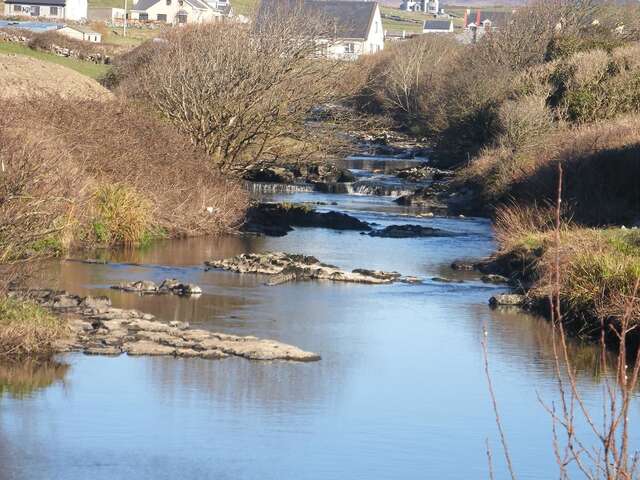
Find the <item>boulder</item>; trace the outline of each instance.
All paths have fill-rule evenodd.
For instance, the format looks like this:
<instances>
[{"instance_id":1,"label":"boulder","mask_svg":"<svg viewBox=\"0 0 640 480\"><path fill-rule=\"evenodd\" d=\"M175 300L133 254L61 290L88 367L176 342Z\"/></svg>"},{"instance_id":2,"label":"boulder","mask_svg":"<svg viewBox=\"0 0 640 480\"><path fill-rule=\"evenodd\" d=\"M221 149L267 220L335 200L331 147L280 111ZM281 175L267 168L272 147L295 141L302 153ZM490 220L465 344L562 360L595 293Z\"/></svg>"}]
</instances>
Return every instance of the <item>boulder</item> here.
<instances>
[{"instance_id":1,"label":"boulder","mask_svg":"<svg viewBox=\"0 0 640 480\"><path fill-rule=\"evenodd\" d=\"M386 284L402 280L402 276L396 272L387 272L363 269L356 269L351 272L344 271L335 266L322 263L315 257L281 252L243 254L227 259L205 262L206 268L217 268L243 274L247 273L268 275L276 278L267 285L275 285L296 280L327 280L341 282L372 284Z\"/></svg>"},{"instance_id":2,"label":"boulder","mask_svg":"<svg viewBox=\"0 0 640 480\"><path fill-rule=\"evenodd\" d=\"M451 269L458 271L473 271L477 269L477 263L461 260L455 260L451 265Z\"/></svg>"},{"instance_id":3,"label":"boulder","mask_svg":"<svg viewBox=\"0 0 640 480\"><path fill-rule=\"evenodd\" d=\"M183 296L199 295L202 293L202 289L198 286L194 284L183 283L175 279L165 279L159 286L150 281L123 282L110 288L130 292L134 292L142 294L173 294Z\"/></svg>"},{"instance_id":4,"label":"boulder","mask_svg":"<svg viewBox=\"0 0 640 480\"><path fill-rule=\"evenodd\" d=\"M486 283L499 284L504 284L509 283L509 279L506 277L501 275L495 274L486 274L481 277L482 282Z\"/></svg>"},{"instance_id":5,"label":"boulder","mask_svg":"<svg viewBox=\"0 0 640 480\"><path fill-rule=\"evenodd\" d=\"M516 294L502 294L490 297L489 304L494 307L499 306L520 306L524 304L526 298L524 295Z\"/></svg>"},{"instance_id":6,"label":"boulder","mask_svg":"<svg viewBox=\"0 0 640 480\"><path fill-rule=\"evenodd\" d=\"M425 227L418 225L409 224L407 225L391 225L379 230L373 230L368 234L373 237L396 238L429 237L446 237L455 235L454 233L435 228Z\"/></svg>"}]
</instances>

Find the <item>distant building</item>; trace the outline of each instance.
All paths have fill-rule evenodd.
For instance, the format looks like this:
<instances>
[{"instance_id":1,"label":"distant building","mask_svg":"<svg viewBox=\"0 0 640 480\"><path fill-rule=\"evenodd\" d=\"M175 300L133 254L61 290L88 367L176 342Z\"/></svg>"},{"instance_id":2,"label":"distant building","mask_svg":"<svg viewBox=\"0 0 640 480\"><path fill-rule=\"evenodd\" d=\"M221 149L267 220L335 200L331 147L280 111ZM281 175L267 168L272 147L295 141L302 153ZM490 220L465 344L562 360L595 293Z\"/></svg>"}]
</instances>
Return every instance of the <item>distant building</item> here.
<instances>
[{"instance_id":1,"label":"distant building","mask_svg":"<svg viewBox=\"0 0 640 480\"><path fill-rule=\"evenodd\" d=\"M509 22L513 12L485 12L481 10L476 10L466 9L463 22L464 30L462 34L458 36L458 40L464 43L475 43L489 32L502 28Z\"/></svg>"},{"instance_id":2,"label":"distant building","mask_svg":"<svg viewBox=\"0 0 640 480\"><path fill-rule=\"evenodd\" d=\"M96 7L89 7L88 12L88 20L93 21L99 21L115 23L124 21L125 12L124 8Z\"/></svg>"},{"instance_id":3,"label":"distant building","mask_svg":"<svg viewBox=\"0 0 640 480\"><path fill-rule=\"evenodd\" d=\"M61 28L57 30L57 32L68 37L79 40L84 41L95 43L101 43L101 34L90 28L86 26L82 25L66 25Z\"/></svg>"},{"instance_id":4,"label":"distant building","mask_svg":"<svg viewBox=\"0 0 640 480\"><path fill-rule=\"evenodd\" d=\"M174 24L200 23L219 20L226 16L230 15L231 9L228 1L224 2L217 2L213 0L209 3L204 0L138 0L133 6L130 14L132 20L155 22ZM219 4L222 9L218 9Z\"/></svg>"},{"instance_id":5,"label":"distant building","mask_svg":"<svg viewBox=\"0 0 640 480\"><path fill-rule=\"evenodd\" d=\"M348 60L354 60L362 55L375 53L384 49L384 34L380 9L377 2L338 0L303 0L301 4L303 9L311 15L315 15L331 23L331 31L335 32L334 38L318 39L320 54L329 58ZM256 22L268 22L270 18L278 9L292 7L299 4L294 3L289 0L262 0Z\"/></svg>"},{"instance_id":6,"label":"distant building","mask_svg":"<svg viewBox=\"0 0 640 480\"><path fill-rule=\"evenodd\" d=\"M4 0L4 16L38 17L52 19L82 21L87 19L88 4L86 0Z\"/></svg>"},{"instance_id":7,"label":"distant building","mask_svg":"<svg viewBox=\"0 0 640 480\"><path fill-rule=\"evenodd\" d=\"M428 20L424 22L423 29L423 33L453 33L454 29L453 21L449 20Z\"/></svg>"},{"instance_id":8,"label":"distant building","mask_svg":"<svg viewBox=\"0 0 640 480\"><path fill-rule=\"evenodd\" d=\"M440 12L440 0L403 0L400 7L402 10L409 11L418 12L422 12L434 15L438 15Z\"/></svg>"}]
</instances>

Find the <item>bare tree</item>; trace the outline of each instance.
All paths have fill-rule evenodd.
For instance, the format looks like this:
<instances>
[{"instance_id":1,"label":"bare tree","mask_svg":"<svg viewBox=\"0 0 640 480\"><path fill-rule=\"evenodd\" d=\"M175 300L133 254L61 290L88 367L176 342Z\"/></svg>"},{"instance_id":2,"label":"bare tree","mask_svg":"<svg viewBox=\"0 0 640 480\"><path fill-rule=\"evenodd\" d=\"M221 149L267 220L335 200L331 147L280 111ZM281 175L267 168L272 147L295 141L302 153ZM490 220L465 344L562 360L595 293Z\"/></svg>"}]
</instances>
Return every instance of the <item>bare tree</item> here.
<instances>
[{"instance_id":1,"label":"bare tree","mask_svg":"<svg viewBox=\"0 0 640 480\"><path fill-rule=\"evenodd\" d=\"M283 143L298 146L306 141L305 121L312 108L335 97L336 89L343 67L338 62L318 57L319 50L323 50L331 40L326 23L304 11L301 7L293 7L285 11L273 12L268 16L258 15L252 26L233 23L219 23L194 26L170 32L135 80L135 90L145 98L195 144L203 147L221 169L236 169L262 159L281 156Z\"/></svg>"}]
</instances>

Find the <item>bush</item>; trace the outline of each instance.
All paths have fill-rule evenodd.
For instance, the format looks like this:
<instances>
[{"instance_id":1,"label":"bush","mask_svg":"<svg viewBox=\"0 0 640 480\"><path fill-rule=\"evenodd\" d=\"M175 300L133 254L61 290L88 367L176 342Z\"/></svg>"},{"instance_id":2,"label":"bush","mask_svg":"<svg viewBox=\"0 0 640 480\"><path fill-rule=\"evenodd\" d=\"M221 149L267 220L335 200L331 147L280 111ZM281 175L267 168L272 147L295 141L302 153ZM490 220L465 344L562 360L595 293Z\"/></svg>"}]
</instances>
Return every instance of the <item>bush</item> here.
<instances>
[{"instance_id":1,"label":"bush","mask_svg":"<svg viewBox=\"0 0 640 480\"><path fill-rule=\"evenodd\" d=\"M34 303L6 297L0 299L0 357L41 356L51 355L55 350L54 346L56 342L67 337L69 333L66 321L53 315Z\"/></svg>"},{"instance_id":2,"label":"bush","mask_svg":"<svg viewBox=\"0 0 640 480\"><path fill-rule=\"evenodd\" d=\"M138 242L161 232L169 236L217 234L240 224L249 199L241 184L226 179L212 168L206 155L194 147L170 126L139 108L113 100L105 102L75 101L51 97L5 102L0 124L0 158L7 173L0 177L0 261L32 256L40 249L60 250L74 246Z\"/></svg>"}]
</instances>

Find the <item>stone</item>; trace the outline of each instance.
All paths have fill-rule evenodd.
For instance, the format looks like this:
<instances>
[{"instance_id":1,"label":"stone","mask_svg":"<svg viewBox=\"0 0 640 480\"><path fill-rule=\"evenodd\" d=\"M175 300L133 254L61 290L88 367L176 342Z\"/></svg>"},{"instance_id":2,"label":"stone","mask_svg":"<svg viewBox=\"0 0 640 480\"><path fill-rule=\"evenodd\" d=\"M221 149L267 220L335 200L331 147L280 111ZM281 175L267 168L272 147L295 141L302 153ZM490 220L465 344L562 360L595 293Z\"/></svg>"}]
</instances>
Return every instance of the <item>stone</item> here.
<instances>
[{"instance_id":1,"label":"stone","mask_svg":"<svg viewBox=\"0 0 640 480\"><path fill-rule=\"evenodd\" d=\"M158 293L158 287L154 282L146 280L140 280L142 281L128 282L123 282L110 288L120 290L131 292L135 292L143 294L150 293Z\"/></svg>"},{"instance_id":2,"label":"stone","mask_svg":"<svg viewBox=\"0 0 640 480\"><path fill-rule=\"evenodd\" d=\"M122 350L120 348L113 346L106 346L102 347L92 347L84 349L83 353L87 355L97 355L114 356L118 356L122 354Z\"/></svg>"},{"instance_id":3,"label":"stone","mask_svg":"<svg viewBox=\"0 0 640 480\"><path fill-rule=\"evenodd\" d=\"M396 272L387 272L362 269L356 269L351 272L344 271L335 266L322 263L314 257L296 254L291 254L280 252L243 254L227 259L205 262L206 268L217 268L243 274L249 273L275 276L274 280L267 284L274 285L296 280L329 280L339 282L361 283L368 284L386 284L401 280L402 276Z\"/></svg>"},{"instance_id":4,"label":"stone","mask_svg":"<svg viewBox=\"0 0 640 480\"><path fill-rule=\"evenodd\" d=\"M526 296L517 294L502 294L490 297L489 304L492 306L519 306L524 304Z\"/></svg>"},{"instance_id":5,"label":"stone","mask_svg":"<svg viewBox=\"0 0 640 480\"><path fill-rule=\"evenodd\" d=\"M472 271L476 270L477 266L477 264L473 262L466 261L460 260L456 260L451 264L451 268L454 270L461 271Z\"/></svg>"},{"instance_id":6,"label":"stone","mask_svg":"<svg viewBox=\"0 0 640 480\"><path fill-rule=\"evenodd\" d=\"M89 308L97 310L103 309L107 308L111 306L111 301L108 297L104 296L95 297L91 296L88 296L81 300L80 306L85 308Z\"/></svg>"},{"instance_id":7,"label":"stone","mask_svg":"<svg viewBox=\"0 0 640 480\"><path fill-rule=\"evenodd\" d=\"M464 281L459 279L453 279L441 277L434 277L433 276L432 281L440 283L458 283L456 284L464 283Z\"/></svg>"},{"instance_id":8,"label":"stone","mask_svg":"<svg viewBox=\"0 0 640 480\"><path fill-rule=\"evenodd\" d=\"M79 306L81 301L80 297L74 295L70 295L62 294L63 295L58 295L53 298L52 308L57 309L62 309L75 308Z\"/></svg>"},{"instance_id":9,"label":"stone","mask_svg":"<svg viewBox=\"0 0 640 480\"><path fill-rule=\"evenodd\" d=\"M495 274L486 274L481 277L482 282L486 283L499 284L504 284L509 283L509 279L506 277L501 275Z\"/></svg>"},{"instance_id":10,"label":"stone","mask_svg":"<svg viewBox=\"0 0 640 480\"><path fill-rule=\"evenodd\" d=\"M152 341L144 340L128 343L123 346L123 351L132 356L165 356L174 355L177 350L173 347L158 344Z\"/></svg>"},{"instance_id":11,"label":"stone","mask_svg":"<svg viewBox=\"0 0 640 480\"><path fill-rule=\"evenodd\" d=\"M370 231L369 235L373 237L396 238L429 237L446 237L455 235L454 233L431 227L424 227L420 225L409 224L407 225L391 225L379 230Z\"/></svg>"},{"instance_id":12,"label":"stone","mask_svg":"<svg viewBox=\"0 0 640 480\"><path fill-rule=\"evenodd\" d=\"M187 330L189 327L189 323L180 321L170 321L169 324L171 327L176 328L180 330Z\"/></svg>"},{"instance_id":13,"label":"stone","mask_svg":"<svg viewBox=\"0 0 640 480\"><path fill-rule=\"evenodd\" d=\"M135 292L143 294L173 294L183 296L193 296L202 294L202 289L198 286L194 284L189 284L183 283L175 279L165 279L159 286L150 281L123 282L110 288L131 292Z\"/></svg>"},{"instance_id":14,"label":"stone","mask_svg":"<svg viewBox=\"0 0 640 480\"><path fill-rule=\"evenodd\" d=\"M345 213L335 211L319 212L306 204L257 203L251 206L246 215L246 222L242 228L243 232L258 233L270 236L284 236L295 227L309 227L324 228L336 230L351 230L366 231L371 230L369 224Z\"/></svg>"}]
</instances>

